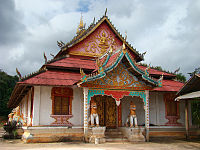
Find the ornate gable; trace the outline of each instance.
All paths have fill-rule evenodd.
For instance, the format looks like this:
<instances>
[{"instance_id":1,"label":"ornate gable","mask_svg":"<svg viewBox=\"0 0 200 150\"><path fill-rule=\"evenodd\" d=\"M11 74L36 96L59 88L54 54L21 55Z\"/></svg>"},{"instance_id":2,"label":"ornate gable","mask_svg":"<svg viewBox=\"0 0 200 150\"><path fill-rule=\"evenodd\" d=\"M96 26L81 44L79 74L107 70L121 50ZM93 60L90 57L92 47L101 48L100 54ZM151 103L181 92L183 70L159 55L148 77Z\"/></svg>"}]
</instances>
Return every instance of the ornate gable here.
<instances>
[{"instance_id":1,"label":"ornate gable","mask_svg":"<svg viewBox=\"0 0 200 150\"><path fill-rule=\"evenodd\" d=\"M111 71L105 74L107 75L102 78L98 79L94 81L91 81L83 83L82 86L97 88L117 89L137 90L143 90L152 89L152 87L148 85L146 85L146 83L142 81L138 80L138 78L128 71L128 70L122 62L120 62L116 68Z\"/></svg>"},{"instance_id":2,"label":"ornate gable","mask_svg":"<svg viewBox=\"0 0 200 150\"><path fill-rule=\"evenodd\" d=\"M82 41L69 49L69 54L76 55L90 56L95 57L100 56L107 52L111 45L114 51L119 48L122 44L122 40L121 42L115 35L106 22L103 22L96 30Z\"/></svg>"}]
</instances>

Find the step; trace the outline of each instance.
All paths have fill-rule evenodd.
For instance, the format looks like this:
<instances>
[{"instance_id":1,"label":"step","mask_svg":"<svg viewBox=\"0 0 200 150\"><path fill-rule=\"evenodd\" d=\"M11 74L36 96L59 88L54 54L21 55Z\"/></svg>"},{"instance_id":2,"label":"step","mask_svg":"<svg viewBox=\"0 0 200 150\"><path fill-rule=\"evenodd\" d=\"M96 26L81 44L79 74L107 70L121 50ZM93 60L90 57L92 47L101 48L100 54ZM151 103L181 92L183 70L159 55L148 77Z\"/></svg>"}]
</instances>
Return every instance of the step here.
<instances>
[{"instance_id":1,"label":"step","mask_svg":"<svg viewBox=\"0 0 200 150\"><path fill-rule=\"evenodd\" d=\"M106 138L106 142L128 142L128 139L126 138Z\"/></svg>"},{"instance_id":2,"label":"step","mask_svg":"<svg viewBox=\"0 0 200 150\"><path fill-rule=\"evenodd\" d=\"M123 135L106 135L106 138L123 138Z\"/></svg>"},{"instance_id":3,"label":"step","mask_svg":"<svg viewBox=\"0 0 200 150\"><path fill-rule=\"evenodd\" d=\"M122 132L118 131L119 132L105 132L105 135L110 135L108 134L113 135L122 135Z\"/></svg>"}]
</instances>

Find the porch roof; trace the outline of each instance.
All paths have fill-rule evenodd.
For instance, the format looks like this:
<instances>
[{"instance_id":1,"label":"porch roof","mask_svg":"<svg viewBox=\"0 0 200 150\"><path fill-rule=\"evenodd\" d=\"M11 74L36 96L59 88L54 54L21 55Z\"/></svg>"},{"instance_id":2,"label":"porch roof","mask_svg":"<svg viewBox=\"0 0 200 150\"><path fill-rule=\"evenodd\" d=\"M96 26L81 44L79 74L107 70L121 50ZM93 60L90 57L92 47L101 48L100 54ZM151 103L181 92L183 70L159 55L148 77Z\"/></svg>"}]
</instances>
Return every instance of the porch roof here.
<instances>
[{"instance_id":1,"label":"porch roof","mask_svg":"<svg viewBox=\"0 0 200 150\"><path fill-rule=\"evenodd\" d=\"M78 83L78 85L87 87L87 82L94 81L105 77L107 73L111 72L114 69L120 64L120 62L124 63L124 64L129 71L133 73L142 81L146 82L149 87L157 87L162 85L162 82L163 76L160 77L160 79L155 79L150 76L148 70L149 68L144 71L138 67L138 65L135 60L132 56L130 51L129 50L125 48L125 44L123 44L123 46L119 49L116 51L112 52L112 47L109 52L105 53L102 57L100 57L97 61L98 70L96 70L91 74L87 75L82 71L81 70L82 77L81 82Z\"/></svg>"}]
</instances>

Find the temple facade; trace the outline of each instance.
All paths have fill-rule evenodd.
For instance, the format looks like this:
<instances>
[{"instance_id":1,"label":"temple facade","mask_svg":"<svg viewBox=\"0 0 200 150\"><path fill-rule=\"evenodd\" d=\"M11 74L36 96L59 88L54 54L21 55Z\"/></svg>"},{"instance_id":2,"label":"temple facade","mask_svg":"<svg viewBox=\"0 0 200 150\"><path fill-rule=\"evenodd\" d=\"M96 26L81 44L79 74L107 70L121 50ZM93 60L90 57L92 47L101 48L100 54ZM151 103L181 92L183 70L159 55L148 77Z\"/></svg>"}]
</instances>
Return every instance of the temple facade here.
<instances>
[{"instance_id":1,"label":"temple facade","mask_svg":"<svg viewBox=\"0 0 200 150\"><path fill-rule=\"evenodd\" d=\"M22 139L26 142L38 142L61 141L65 139L86 140L84 141L93 142L97 139L101 142L106 142L116 137L109 136L112 132L119 131L122 137L128 141L149 141L150 136L163 136L184 135L183 131L185 120L184 110L185 106L185 102L175 102L174 100L176 93L184 84L176 80L176 75L143 66L139 63L145 58L137 51L135 50L117 30L105 14L99 21L93 23L86 29L81 18L76 35L71 41L66 44L62 42L58 42L60 50L53 59L45 62L39 70L24 77L20 77L20 81L16 85L9 100L8 107L13 108L20 107L21 118L23 118L23 132ZM93 113L98 115L92 117ZM96 105L91 105L93 101ZM191 114L189 108L189 116Z\"/></svg>"}]
</instances>

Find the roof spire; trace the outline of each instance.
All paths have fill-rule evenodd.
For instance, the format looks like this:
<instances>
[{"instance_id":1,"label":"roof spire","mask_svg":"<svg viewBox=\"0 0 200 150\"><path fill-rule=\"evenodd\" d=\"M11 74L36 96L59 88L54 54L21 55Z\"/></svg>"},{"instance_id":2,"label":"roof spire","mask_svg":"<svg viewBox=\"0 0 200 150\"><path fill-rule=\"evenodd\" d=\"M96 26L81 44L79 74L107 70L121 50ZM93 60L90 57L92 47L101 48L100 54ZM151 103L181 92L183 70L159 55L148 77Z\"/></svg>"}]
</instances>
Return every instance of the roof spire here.
<instances>
[{"instance_id":1,"label":"roof spire","mask_svg":"<svg viewBox=\"0 0 200 150\"><path fill-rule=\"evenodd\" d=\"M82 18L82 13L81 11L81 16L79 25L77 29L77 32L75 33L79 34L85 27L84 23L83 22L83 18L82 20L83 16Z\"/></svg>"},{"instance_id":2,"label":"roof spire","mask_svg":"<svg viewBox=\"0 0 200 150\"><path fill-rule=\"evenodd\" d=\"M82 18L82 14L81 12L80 24L79 25L79 29L82 29L84 27Z\"/></svg>"}]
</instances>

